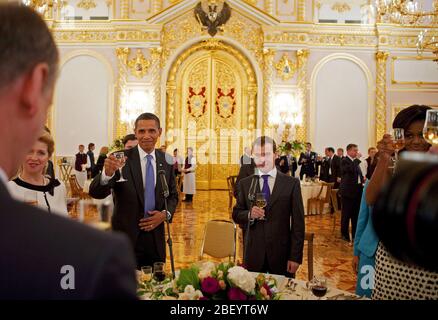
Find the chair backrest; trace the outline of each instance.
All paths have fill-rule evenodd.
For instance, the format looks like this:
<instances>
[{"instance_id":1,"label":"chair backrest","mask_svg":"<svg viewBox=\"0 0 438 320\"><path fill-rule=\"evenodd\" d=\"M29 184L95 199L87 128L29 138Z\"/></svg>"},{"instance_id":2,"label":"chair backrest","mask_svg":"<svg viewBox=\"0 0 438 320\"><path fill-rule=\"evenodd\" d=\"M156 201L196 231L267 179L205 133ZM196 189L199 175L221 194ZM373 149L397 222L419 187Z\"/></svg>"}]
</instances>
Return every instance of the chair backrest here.
<instances>
[{"instance_id":1,"label":"chair backrest","mask_svg":"<svg viewBox=\"0 0 438 320\"><path fill-rule=\"evenodd\" d=\"M322 187L320 194L321 195L322 195L322 191L324 188L324 187L326 188L326 192L325 196L319 197L326 202L330 202L331 195L331 191L334 186L334 183L331 183L323 182L321 183Z\"/></svg>"},{"instance_id":2,"label":"chair backrest","mask_svg":"<svg viewBox=\"0 0 438 320\"><path fill-rule=\"evenodd\" d=\"M79 185L75 175L70 175L69 177L69 181L71 193L71 195L73 198L77 197L82 199L83 197L83 193L82 189Z\"/></svg>"},{"instance_id":3,"label":"chair backrest","mask_svg":"<svg viewBox=\"0 0 438 320\"><path fill-rule=\"evenodd\" d=\"M216 258L224 258L229 257L229 259L235 261L236 253L236 226L233 221L223 220L211 220L207 222L205 227L204 236L201 248L200 259L202 259L204 253Z\"/></svg>"},{"instance_id":4,"label":"chair backrest","mask_svg":"<svg viewBox=\"0 0 438 320\"><path fill-rule=\"evenodd\" d=\"M331 199L333 206L334 211L337 212L339 211L339 207L337 195L338 191L338 189L332 189L330 195L331 193Z\"/></svg>"},{"instance_id":5,"label":"chair backrest","mask_svg":"<svg viewBox=\"0 0 438 320\"><path fill-rule=\"evenodd\" d=\"M227 179L228 191L232 194L234 194L235 184L236 184L237 176L233 175L235 176L228 176Z\"/></svg>"}]
</instances>

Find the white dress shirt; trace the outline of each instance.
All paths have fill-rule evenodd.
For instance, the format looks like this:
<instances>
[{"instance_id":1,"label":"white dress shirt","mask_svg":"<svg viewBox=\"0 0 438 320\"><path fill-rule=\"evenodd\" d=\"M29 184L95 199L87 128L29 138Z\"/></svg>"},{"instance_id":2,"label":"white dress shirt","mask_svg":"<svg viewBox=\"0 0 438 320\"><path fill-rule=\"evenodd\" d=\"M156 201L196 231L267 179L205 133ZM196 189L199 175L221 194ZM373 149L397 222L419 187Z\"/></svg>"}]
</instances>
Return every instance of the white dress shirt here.
<instances>
[{"instance_id":1,"label":"white dress shirt","mask_svg":"<svg viewBox=\"0 0 438 320\"><path fill-rule=\"evenodd\" d=\"M261 172L259 169L256 169L256 174L260 176L259 181L260 186L260 190L264 189L263 188L264 179L263 179L262 175L269 175L268 182L268 183L271 195L275 184L276 174L277 176L277 170L275 166L274 167L271 171L267 172L269 173L265 173Z\"/></svg>"},{"instance_id":2,"label":"white dress shirt","mask_svg":"<svg viewBox=\"0 0 438 320\"><path fill-rule=\"evenodd\" d=\"M141 147L137 146L139 153L141 168L143 184L144 187L145 185L145 180L146 168L147 160L146 155L147 157L148 153L144 151ZM154 184L156 187L156 156L155 149L150 153L152 156L152 163L154 174ZM105 174L105 170L106 169L102 170L101 179L101 185L106 185L109 181L114 175L110 176L110 177Z\"/></svg>"}]
</instances>

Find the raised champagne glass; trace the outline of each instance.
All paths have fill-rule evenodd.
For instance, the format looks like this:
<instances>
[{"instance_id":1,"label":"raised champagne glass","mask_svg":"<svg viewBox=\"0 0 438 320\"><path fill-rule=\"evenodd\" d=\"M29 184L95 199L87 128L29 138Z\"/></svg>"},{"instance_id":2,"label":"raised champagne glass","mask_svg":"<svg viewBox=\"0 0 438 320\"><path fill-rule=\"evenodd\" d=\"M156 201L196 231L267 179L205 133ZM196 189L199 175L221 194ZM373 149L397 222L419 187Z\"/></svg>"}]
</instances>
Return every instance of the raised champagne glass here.
<instances>
[{"instance_id":1,"label":"raised champagne glass","mask_svg":"<svg viewBox=\"0 0 438 320\"><path fill-rule=\"evenodd\" d=\"M262 209L264 209L267 205L267 201L264 193L257 193L256 196L256 206ZM261 217L263 218L259 218L259 220L265 220L265 217Z\"/></svg>"},{"instance_id":2,"label":"raised champagne glass","mask_svg":"<svg viewBox=\"0 0 438 320\"><path fill-rule=\"evenodd\" d=\"M438 110L427 110L425 124L424 123L423 135L424 139L429 143L434 146L438 146Z\"/></svg>"},{"instance_id":3,"label":"raised champagne glass","mask_svg":"<svg viewBox=\"0 0 438 320\"><path fill-rule=\"evenodd\" d=\"M124 167L125 163L125 155L123 151L119 151L121 152L116 152L113 154L118 161L119 161L121 166L120 166L119 170L120 176L119 180L115 181L118 182L124 182L129 181L123 177L122 168Z\"/></svg>"}]
</instances>

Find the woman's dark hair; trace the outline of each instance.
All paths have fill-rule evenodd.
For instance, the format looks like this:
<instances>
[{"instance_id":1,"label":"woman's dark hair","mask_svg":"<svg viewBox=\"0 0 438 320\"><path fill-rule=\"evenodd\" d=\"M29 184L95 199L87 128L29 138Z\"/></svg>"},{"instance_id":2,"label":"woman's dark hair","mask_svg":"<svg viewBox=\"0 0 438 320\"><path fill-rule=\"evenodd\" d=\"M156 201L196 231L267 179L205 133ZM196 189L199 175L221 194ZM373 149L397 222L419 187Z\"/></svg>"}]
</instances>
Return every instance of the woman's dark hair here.
<instances>
[{"instance_id":1,"label":"woman's dark hair","mask_svg":"<svg viewBox=\"0 0 438 320\"><path fill-rule=\"evenodd\" d=\"M432 109L425 105L412 105L400 111L394 119L392 126L394 128L402 128L406 131L413 122L426 119L427 110Z\"/></svg>"},{"instance_id":2,"label":"woman's dark hair","mask_svg":"<svg viewBox=\"0 0 438 320\"><path fill-rule=\"evenodd\" d=\"M402 160L398 162L396 173L380 193L373 209L373 221L376 234L391 254L400 260L420 266L433 271L438 271L438 257L437 253L438 232L438 160L433 161L414 161ZM426 158L430 155L422 155Z\"/></svg>"}]
</instances>

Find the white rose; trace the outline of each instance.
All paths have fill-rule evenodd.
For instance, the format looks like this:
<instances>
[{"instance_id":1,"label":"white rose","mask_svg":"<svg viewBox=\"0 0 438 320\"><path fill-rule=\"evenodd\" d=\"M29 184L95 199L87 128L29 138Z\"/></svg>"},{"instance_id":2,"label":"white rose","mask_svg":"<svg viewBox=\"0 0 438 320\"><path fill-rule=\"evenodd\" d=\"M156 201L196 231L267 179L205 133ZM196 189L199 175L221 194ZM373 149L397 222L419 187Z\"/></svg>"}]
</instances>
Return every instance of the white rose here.
<instances>
[{"instance_id":1,"label":"white rose","mask_svg":"<svg viewBox=\"0 0 438 320\"><path fill-rule=\"evenodd\" d=\"M212 272L216 269L215 264L212 262L204 262L201 266L198 276L201 280L206 279L204 278L210 277L212 276Z\"/></svg>"},{"instance_id":2,"label":"white rose","mask_svg":"<svg viewBox=\"0 0 438 320\"><path fill-rule=\"evenodd\" d=\"M184 293L180 294L179 299L180 300L199 300L199 298L203 296L202 292L199 290L195 290L193 286L191 285L187 285L184 290Z\"/></svg>"},{"instance_id":3,"label":"white rose","mask_svg":"<svg viewBox=\"0 0 438 320\"><path fill-rule=\"evenodd\" d=\"M228 270L228 279L236 286L248 293L250 293L254 291L256 282L253 276L245 269L241 267L237 266L233 267Z\"/></svg>"}]
</instances>

